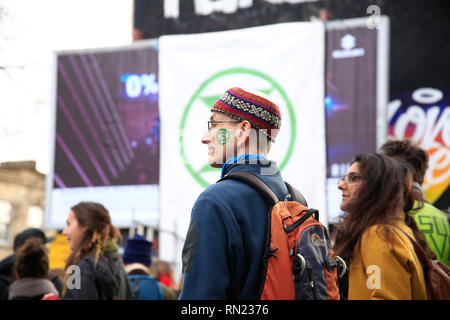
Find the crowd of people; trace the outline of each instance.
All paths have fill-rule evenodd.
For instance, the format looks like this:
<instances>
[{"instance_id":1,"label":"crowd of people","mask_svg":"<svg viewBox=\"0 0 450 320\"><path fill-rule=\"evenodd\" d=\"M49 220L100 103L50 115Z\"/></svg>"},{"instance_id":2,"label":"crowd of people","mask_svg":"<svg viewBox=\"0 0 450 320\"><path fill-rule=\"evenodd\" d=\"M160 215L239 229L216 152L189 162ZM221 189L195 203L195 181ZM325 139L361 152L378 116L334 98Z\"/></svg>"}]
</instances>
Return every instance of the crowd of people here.
<instances>
[{"instance_id":1,"label":"crowd of people","mask_svg":"<svg viewBox=\"0 0 450 320\"><path fill-rule=\"evenodd\" d=\"M346 173L337 186L342 192L341 209L344 213L333 234L334 251L349 267L340 282L341 299L427 299L427 281L422 264L409 237L418 242L430 258L438 257L445 265L450 265L449 217L424 200L421 186L427 166L428 157L425 151L407 141L387 141L378 152L356 155ZM191 219L183 251L183 287L179 299L259 299L261 292L261 274L274 272L261 263L263 254L267 253L266 234L270 227L268 220L269 205L254 187L238 181L224 179L210 186L200 194L192 209ZM289 199L289 191L276 164L266 158L281 127L281 115L279 107L264 93L240 88L230 88L212 105L208 131L202 136L202 142L208 146L208 161L211 166L222 168L221 179L228 174L250 172L269 186L278 199ZM279 243L269 249L270 259L275 259ZM437 225L432 228L421 217L431 217ZM323 267L332 269L333 257L329 257L332 264Z\"/></svg>"},{"instance_id":2,"label":"crowd of people","mask_svg":"<svg viewBox=\"0 0 450 320\"><path fill-rule=\"evenodd\" d=\"M152 258L152 243L138 233L126 240L123 255L118 254L118 244L122 240L118 229L113 226L109 212L101 203L81 202L70 208L63 233L68 239L71 252L67 260L64 278L50 271L46 244L49 240L40 229L29 229L16 236L13 255L0 262L0 298L4 299L87 300L114 300L139 299L143 300L180 299L257 299L260 291L264 240L268 228L267 215L269 208L265 200L250 186L235 180L224 180L210 186L197 199L191 213L191 219L182 254L182 287L178 288L174 285L172 272L169 263ZM426 201L421 188L428 165L428 154L409 140L389 140L376 152L356 155L337 187L342 193L341 209L344 213L332 233L333 250L349 266L344 291L340 290L342 299L393 299L398 300L427 299L427 281L423 266L410 239L414 239L425 251L430 259L437 259L450 267L450 239L449 216ZM269 185L279 199L289 200L291 195L276 163L268 160L268 154L281 127L281 114L277 105L263 92L231 88L213 105L207 131L202 138L202 143L208 145L208 161L211 166L222 168L221 178L232 172L251 172ZM379 276L373 280L373 269ZM433 221L433 227L424 221Z\"/></svg>"},{"instance_id":3,"label":"crowd of people","mask_svg":"<svg viewBox=\"0 0 450 320\"><path fill-rule=\"evenodd\" d=\"M48 251L45 245L49 240L42 230L34 228L25 230L17 235L14 242L14 254L0 262L0 298L4 300L120 300L176 300L180 292L172 282L168 287L168 281L163 276L172 278L172 274L166 275L162 272L152 275L151 265L152 255L152 243L143 236L136 233L132 238L127 239L123 255L119 255L118 245L121 237L118 229L112 225L109 212L102 204L93 202L81 202L72 207L68 215L63 234L67 237L71 252L66 261L65 273L61 276L49 269L49 260ZM159 265L165 261L158 261L154 270L161 270Z\"/></svg>"}]
</instances>

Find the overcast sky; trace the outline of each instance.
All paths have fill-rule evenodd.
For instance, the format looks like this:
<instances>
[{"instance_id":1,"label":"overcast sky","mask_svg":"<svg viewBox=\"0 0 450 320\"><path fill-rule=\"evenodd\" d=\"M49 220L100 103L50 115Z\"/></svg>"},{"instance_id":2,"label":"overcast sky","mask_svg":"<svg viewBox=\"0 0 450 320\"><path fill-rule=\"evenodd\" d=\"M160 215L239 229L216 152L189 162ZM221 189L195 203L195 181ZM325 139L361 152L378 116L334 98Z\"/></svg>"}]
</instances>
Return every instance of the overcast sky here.
<instances>
[{"instance_id":1,"label":"overcast sky","mask_svg":"<svg viewBox=\"0 0 450 320\"><path fill-rule=\"evenodd\" d=\"M0 0L0 68L0 129L0 162L24 160L35 160L39 171L46 174L49 169L49 162L51 131L52 85L53 77L53 51L93 48L131 44L132 37L133 0L8 0Z\"/></svg>"}]
</instances>

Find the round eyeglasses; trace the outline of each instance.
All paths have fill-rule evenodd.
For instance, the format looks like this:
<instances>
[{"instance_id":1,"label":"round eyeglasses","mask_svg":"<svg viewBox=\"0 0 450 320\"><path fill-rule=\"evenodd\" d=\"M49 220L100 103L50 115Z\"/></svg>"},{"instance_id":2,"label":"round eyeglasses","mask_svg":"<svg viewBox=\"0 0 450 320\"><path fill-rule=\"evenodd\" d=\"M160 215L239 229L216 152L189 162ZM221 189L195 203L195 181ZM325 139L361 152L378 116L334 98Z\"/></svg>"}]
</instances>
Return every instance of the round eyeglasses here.
<instances>
[{"instance_id":1,"label":"round eyeglasses","mask_svg":"<svg viewBox=\"0 0 450 320\"><path fill-rule=\"evenodd\" d=\"M355 173L350 173L348 174L347 174L343 177L338 180L338 184L339 183L343 182L341 183L351 184L363 179L365 179L366 178Z\"/></svg>"},{"instance_id":2,"label":"round eyeglasses","mask_svg":"<svg viewBox=\"0 0 450 320\"><path fill-rule=\"evenodd\" d=\"M214 121L210 120L212 121L208 121L208 131L212 129L213 129L213 128L215 124L226 123L239 123L243 121L236 120L220 121Z\"/></svg>"}]
</instances>

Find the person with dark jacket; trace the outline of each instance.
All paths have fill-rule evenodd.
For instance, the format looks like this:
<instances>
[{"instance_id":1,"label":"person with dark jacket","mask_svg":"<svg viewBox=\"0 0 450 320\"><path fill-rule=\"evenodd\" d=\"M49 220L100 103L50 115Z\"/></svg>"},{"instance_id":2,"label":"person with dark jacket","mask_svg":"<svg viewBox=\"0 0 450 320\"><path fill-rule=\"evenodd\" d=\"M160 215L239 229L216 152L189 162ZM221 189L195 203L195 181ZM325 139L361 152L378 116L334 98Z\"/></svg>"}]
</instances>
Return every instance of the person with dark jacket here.
<instances>
[{"instance_id":1,"label":"person with dark jacket","mask_svg":"<svg viewBox=\"0 0 450 320\"><path fill-rule=\"evenodd\" d=\"M9 287L9 300L40 300L47 294L59 295L58 291L48 277L49 275L49 261L47 251L41 240L37 238L29 238L19 249L15 260L14 269L16 278Z\"/></svg>"},{"instance_id":2,"label":"person with dark jacket","mask_svg":"<svg viewBox=\"0 0 450 320\"><path fill-rule=\"evenodd\" d=\"M119 236L119 231L111 223L111 219L108 211L103 205L93 202L81 202L71 208L68 216L63 234L67 236L71 250L72 251L66 262L66 271L69 275L63 290L63 299L82 300L124 300L131 299L130 284L121 259L118 253L118 246L116 241Z\"/></svg>"},{"instance_id":3,"label":"person with dark jacket","mask_svg":"<svg viewBox=\"0 0 450 320\"><path fill-rule=\"evenodd\" d=\"M1 261L0 262L0 300L8 300L8 292L10 284L15 280L16 280L16 276L14 272L14 265L16 260L17 252L21 247L28 239L33 238L39 239L45 244L53 240L53 237L47 237L44 232L40 229L36 228L28 228L17 234L14 238L13 247L14 253ZM61 291L63 286L62 281L58 277L58 276L50 271L49 277L53 284L59 292Z\"/></svg>"},{"instance_id":4,"label":"person with dark jacket","mask_svg":"<svg viewBox=\"0 0 450 320\"><path fill-rule=\"evenodd\" d=\"M150 267L152 263L152 253L151 255L152 242L148 241L145 237L136 233L132 238L127 239L122 259L127 273L130 280L131 287L134 300L177 300L178 296L175 290L159 282L157 278L152 275Z\"/></svg>"},{"instance_id":5,"label":"person with dark jacket","mask_svg":"<svg viewBox=\"0 0 450 320\"><path fill-rule=\"evenodd\" d=\"M196 200L191 213L191 220L182 254L183 270L183 286L180 299L196 300L201 299L243 299L252 300L257 299L261 275L261 262L269 208L257 191L248 185L236 180L224 180L208 187ZM213 105L207 132L203 136L202 143L208 145L208 163L214 167L222 168L222 177L233 172L250 171L270 185L280 199L285 199L289 193L276 164L266 159L271 143L275 141L281 122L281 115L278 107L265 93L237 88L231 88Z\"/></svg>"}]
</instances>

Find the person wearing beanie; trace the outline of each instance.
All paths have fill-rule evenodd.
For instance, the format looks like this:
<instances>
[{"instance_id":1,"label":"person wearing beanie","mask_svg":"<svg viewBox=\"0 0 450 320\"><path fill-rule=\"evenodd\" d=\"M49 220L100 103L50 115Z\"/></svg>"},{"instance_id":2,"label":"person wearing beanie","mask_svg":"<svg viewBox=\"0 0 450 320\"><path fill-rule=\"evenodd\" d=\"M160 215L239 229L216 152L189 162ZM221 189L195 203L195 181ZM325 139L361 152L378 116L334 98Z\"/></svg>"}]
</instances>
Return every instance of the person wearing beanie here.
<instances>
[{"instance_id":1,"label":"person wearing beanie","mask_svg":"<svg viewBox=\"0 0 450 320\"><path fill-rule=\"evenodd\" d=\"M194 205L191 214L191 219L182 253L182 276L183 286L179 299L193 300L208 299L242 299L257 300L261 274L261 264L269 207L255 189L245 183L229 179L213 184L201 193ZM286 199L289 193L276 163L267 159L271 146L275 142L281 126L281 116L280 109L272 99L262 92L234 87L224 92L212 107L208 129L200 141L208 147L208 162L211 167L222 168L220 179L233 172L250 171L269 185L280 199Z\"/></svg>"},{"instance_id":2,"label":"person wearing beanie","mask_svg":"<svg viewBox=\"0 0 450 320\"><path fill-rule=\"evenodd\" d=\"M127 272L131 287L132 295L134 300L176 300L177 296L174 290L159 283L157 279L151 275L150 270L152 259L151 249L152 247L152 242L148 241L145 237L136 233L132 238L127 239L126 244L122 258L125 270Z\"/></svg>"},{"instance_id":3,"label":"person wearing beanie","mask_svg":"<svg viewBox=\"0 0 450 320\"><path fill-rule=\"evenodd\" d=\"M151 264L151 254L152 242L148 241L145 237L140 235L136 233L133 238L127 239L126 244L123 255L123 262L126 270L129 275L132 270L140 269L147 273L148 273L148 268Z\"/></svg>"}]
</instances>

